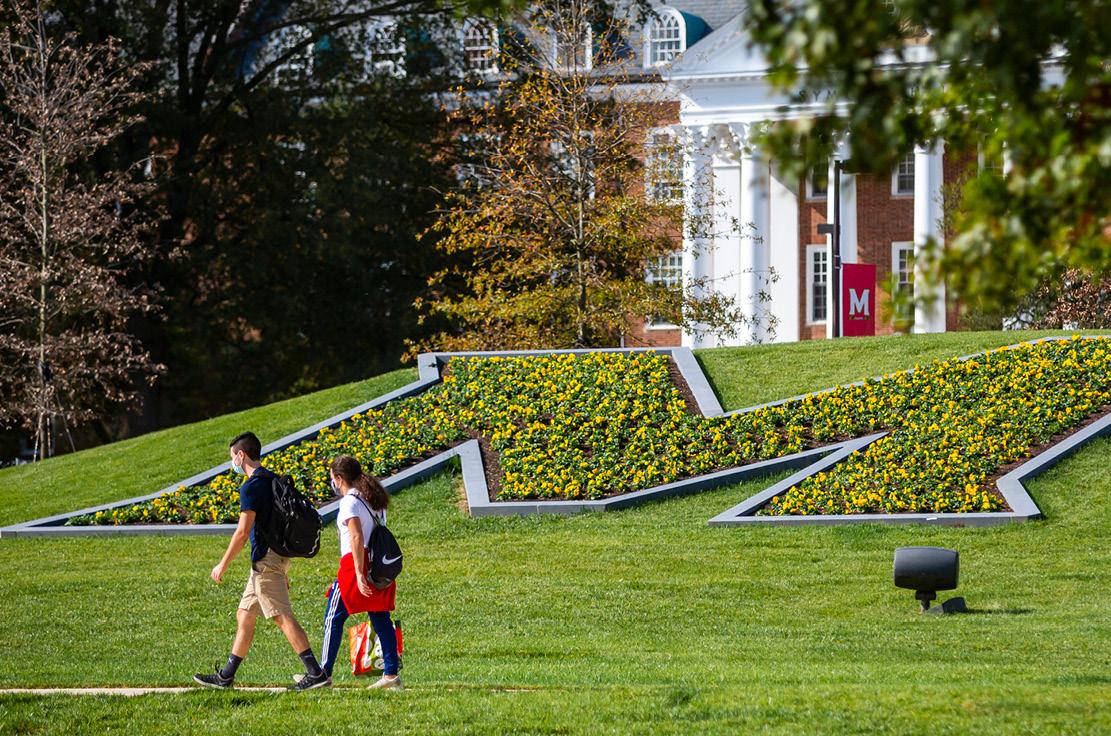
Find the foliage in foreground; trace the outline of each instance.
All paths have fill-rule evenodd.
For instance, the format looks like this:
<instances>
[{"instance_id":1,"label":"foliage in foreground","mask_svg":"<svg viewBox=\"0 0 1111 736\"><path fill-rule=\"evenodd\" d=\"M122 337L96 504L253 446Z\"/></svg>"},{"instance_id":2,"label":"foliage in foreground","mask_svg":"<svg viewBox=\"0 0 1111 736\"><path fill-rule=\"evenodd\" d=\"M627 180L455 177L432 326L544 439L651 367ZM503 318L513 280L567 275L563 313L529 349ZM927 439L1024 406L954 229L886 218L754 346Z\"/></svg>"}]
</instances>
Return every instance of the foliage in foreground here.
<instances>
[{"instance_id":1,"label":"foliage in foreground","mask_svg":"<svg viewBox=\"0 0 1111 736\"><path fill-rule=\"evenodd\" d=\"M451 359L442 383L421 394L354 417L318 437L267 456L267 467L293 476L319 503L329 499L326 464L335 454L353 454L377 475L388 475L468 437L485 437L497 458L498 499L594 498L629 492L725 468L790 454L848 437L889 429L890 434L826 473L808 479L773 500L764 513L811 514L996 511L1004 507L989 481L999 467L1028 456L1032 448L1075 426L1111 403L1111 345L1106 338L1078 338L1000 349L969 360L950 360L727 417L703 418L691 412L670 377L668 358L652 353L603 353ZM78 524L231 522L238 513L236 476L224 474L205 487L185 488L149 502L77 519Z\"/></svg>"},{"instance_id":2,"label":"foliage in foreground","mask_svg":"<svg viewBox=\"0 0 1111 736\"><path fill-rule=\"evenodd\" d=\"M1111 19L1105 0L984 2L967 0L940 3L933 0L812 0L805 2L758 0L750 4L746 28L770 64L772 83L789 95L828 95L828 104L818 115L769 130L765 141L780 166L799 169L826 161L838 137L851 139L851 171L887 171L913 148L936 140L944 142L947 156L979 151L985 160L1009 171L1004 177L990 165L966 183L953 237L944 250L942 271L957 293L989 310L1006 312L1043 280L1058 281L1065 267L1104 277L1111 266L1109 203L1111 196L1111 113L1106 94L1111 81L1111 36L1106 30Z\"/></svg>"}]
</instances>

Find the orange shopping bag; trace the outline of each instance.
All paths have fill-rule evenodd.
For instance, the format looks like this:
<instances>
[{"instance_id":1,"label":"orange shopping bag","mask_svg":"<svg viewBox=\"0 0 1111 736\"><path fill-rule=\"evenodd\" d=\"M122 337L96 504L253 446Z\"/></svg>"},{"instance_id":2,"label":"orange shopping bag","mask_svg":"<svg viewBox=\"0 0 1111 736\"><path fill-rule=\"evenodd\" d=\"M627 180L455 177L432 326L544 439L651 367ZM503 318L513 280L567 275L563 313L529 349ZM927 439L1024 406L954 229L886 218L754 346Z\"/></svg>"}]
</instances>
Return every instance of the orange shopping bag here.
<instances>
[{"instance_id":1,"label":"orange shopping bag","mask_svg":"<svg viewBox=\"0 0 1111 736\"><path fill-rule=\"evenodd\" d=\"M353 675L358 676L383 671L384 663L382 656L381 644L374 633L373 628L368 622L362 622L349 629L349 649ZM403 650L402 630L399 622L394 622L399 658Z\"/></svg>"},{"instance_id":2,"label":"orange shopping bag","mask_svg":"<svg viewBox=\"0 0 1111 736\"><path fill-rule=\"evenodd\" d=\"M357 676L371 673L373 669L373 629L367 622L362 622L349 629L349 647L352 670L352 674Z\"/></svg>"}]
</instances>

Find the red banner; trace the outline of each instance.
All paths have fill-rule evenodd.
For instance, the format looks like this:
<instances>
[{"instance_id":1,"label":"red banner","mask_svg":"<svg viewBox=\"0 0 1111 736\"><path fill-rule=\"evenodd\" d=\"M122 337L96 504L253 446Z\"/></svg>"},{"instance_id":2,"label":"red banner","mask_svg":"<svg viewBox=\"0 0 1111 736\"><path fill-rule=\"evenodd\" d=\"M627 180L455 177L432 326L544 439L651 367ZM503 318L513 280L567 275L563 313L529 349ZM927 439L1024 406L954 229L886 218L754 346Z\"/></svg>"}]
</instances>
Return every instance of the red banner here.
<instances>
[{"instance_id":1,"label":"red banner","mask_svg":"<svg viewBox=\"0 0 1111 736\"><path fill-rule=\"evenodd\" d=\"M875 336L876 278L876 264L846 263L841 265L841 297L840 301L842 336Z\"/></svg>"}]
</instances>

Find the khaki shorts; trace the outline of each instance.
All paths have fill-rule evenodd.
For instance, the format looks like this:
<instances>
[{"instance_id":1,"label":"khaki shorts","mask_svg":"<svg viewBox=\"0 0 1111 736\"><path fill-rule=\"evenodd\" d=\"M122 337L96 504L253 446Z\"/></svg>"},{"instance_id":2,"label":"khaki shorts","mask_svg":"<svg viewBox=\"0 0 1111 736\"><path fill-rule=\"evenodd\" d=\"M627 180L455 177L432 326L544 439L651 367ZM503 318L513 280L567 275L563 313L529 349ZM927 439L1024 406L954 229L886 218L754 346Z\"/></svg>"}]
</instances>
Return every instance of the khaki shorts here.
<instances>
[{"instance_id":1,"label":"khaki shorts","mask_svg":"<svg viewBox=\"0 0 1111 736\"><path fill-rule=\"evenodd\" d=\"M269 619L279 615L292 615L292 610L289 594L288 573L290 558L283 557L269 550L263 558L254 563L238 608L260 614Z\"/></svg>"}]
</instances>

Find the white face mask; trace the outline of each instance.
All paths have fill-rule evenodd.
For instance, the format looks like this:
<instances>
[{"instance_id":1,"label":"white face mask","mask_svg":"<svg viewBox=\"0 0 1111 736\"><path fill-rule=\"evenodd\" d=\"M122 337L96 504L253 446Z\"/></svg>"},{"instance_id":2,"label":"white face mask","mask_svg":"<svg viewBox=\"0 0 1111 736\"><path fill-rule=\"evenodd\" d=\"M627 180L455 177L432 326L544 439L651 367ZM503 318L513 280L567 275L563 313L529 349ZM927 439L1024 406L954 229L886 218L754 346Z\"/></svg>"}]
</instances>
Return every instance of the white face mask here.
<instances>
[{"instance_id":1,"label":"white face mask","mask_svg":"<svg viewBox=\"0 0 1111 736\"><path fill-rule=\"evenodd\" d=\"M244 472L241 462L237 464L234 456L231 462L232 470L237 474L243 474ZM242 454L239 456L242 457Z\"/></svg>"}]
</instances>

